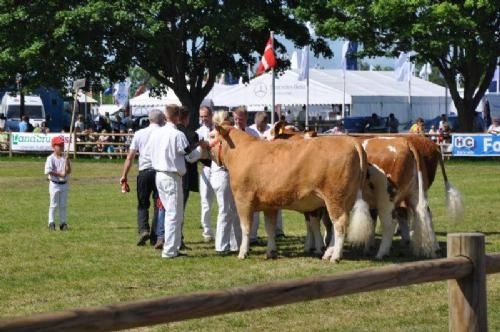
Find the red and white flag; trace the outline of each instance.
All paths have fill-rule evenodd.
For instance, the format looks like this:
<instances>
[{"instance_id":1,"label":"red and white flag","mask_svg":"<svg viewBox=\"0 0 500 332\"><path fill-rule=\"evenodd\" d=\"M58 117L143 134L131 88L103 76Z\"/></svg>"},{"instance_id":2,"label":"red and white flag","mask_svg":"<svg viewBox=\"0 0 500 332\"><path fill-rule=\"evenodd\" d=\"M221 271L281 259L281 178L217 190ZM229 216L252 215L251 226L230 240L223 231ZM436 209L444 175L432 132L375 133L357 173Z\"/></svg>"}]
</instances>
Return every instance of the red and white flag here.
<instances>
[{"instance_id":1,"label":"red and white flag","mask_svg":"<svg viewBox=\"0 0 500 332\"><path fill-rule=\"evenodd\" d=\"M145 88L145 84L141 84L138 88L135 93L135 97L136 97L142 94L143 92L144 94Z\"/></svg>"},{"instance_id":2,"label":"red and white flag","mask_svg":"<svg viewBox=\"0 0 500 332\"><path fill-rule=\"evenodd\" d=\"M272 37L271 39L270 37L266 45L262 59L256 71L256 76L268 71L270 69L275 68L276 64L276 59L274 54Z\"/></svg>"}]
</instances>

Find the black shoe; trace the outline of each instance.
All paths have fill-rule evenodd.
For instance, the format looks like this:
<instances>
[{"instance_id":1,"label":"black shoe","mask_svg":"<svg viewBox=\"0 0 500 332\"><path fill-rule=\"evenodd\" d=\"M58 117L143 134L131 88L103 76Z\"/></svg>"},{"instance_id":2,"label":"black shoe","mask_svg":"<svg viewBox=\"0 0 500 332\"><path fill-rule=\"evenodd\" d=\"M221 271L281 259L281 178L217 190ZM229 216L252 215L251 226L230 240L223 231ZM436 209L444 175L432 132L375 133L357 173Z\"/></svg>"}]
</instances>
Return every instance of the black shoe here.
<instances>
[{"instance_id":1,"label":"black shoe","mask_svg":"<svg viewBox=\"0 0 500 332\"><path fill-rule=\"evenodd\" d=\"M142 232L139 239L137 243L138 246L144 246L147 241L149 238L150 237L149 232L145 231L146 232Z\"/></svg>"},{"instance_id":2,"label":"black shoe","mask_svg":"<svg viewBox=\"0 0 500 332\"><path fill-rule=\"evenodd\" d=\"M53 223L49 223L48 227L49 231L55 231L56 229L55 224Z\"/></svg>"},{"instance_id":3,"label":"black shoe","mask_svg":"<svg viewBox=\"0 0 500 332\"><path fill-rule=\"evenodd\" d=\"M279 233L281 234L277 234L276 237L277 239L281 239L286 238L286 235L283 233Z\"/></svg>"},{"instance_id":4,"label":"black shoe","mask_svg":"<svg viewBox=\"0 0 500 332\"><path fill-rule=\"evenodd\" d=\"M159 238L154 246L154 249L161 250L163 249L164 241L165 240L160 239Z\"/></svg>"},{"instance_id":5,"label":"black shoe","mask_svg":"<svg viewBox=\"0 0 500 332\"><path fill-rule=\"evenodd\" d=\"M182 242L180 246L179 250L191 250L191 248L187 246L186 246L184 242Z\"/></svg>"},{"instance_id":6,"label":"black shoe","mask_svg":"<svg viewBox=\"0 0 500 332\"><path fill-rule=\"evenodd\" d=\"M65 222L64 224L61 224L60 227L60 231L66 231L68 230L68 226Z\"/></svg>"}]
</instances>

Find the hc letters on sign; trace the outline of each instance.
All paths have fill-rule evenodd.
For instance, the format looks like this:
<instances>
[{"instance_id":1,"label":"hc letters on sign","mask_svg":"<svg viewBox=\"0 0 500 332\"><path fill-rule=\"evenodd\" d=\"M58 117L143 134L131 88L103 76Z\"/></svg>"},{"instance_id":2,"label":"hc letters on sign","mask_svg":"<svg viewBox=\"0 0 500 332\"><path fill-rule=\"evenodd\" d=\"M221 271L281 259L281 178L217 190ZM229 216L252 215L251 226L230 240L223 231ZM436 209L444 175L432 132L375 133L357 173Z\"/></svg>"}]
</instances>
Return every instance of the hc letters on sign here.
<instances>
[{"instance_id":1,"label":"hc letters on sign","mask_svg":"<svg viewBox=\"0 0 500 332\"><path fill-rule=\"evenodd\" d=\"M455 156L500 156L500 135L480 134L470 135L452 134L452 142L453 146L452 153Z\"/></svg>"}]
</instances>

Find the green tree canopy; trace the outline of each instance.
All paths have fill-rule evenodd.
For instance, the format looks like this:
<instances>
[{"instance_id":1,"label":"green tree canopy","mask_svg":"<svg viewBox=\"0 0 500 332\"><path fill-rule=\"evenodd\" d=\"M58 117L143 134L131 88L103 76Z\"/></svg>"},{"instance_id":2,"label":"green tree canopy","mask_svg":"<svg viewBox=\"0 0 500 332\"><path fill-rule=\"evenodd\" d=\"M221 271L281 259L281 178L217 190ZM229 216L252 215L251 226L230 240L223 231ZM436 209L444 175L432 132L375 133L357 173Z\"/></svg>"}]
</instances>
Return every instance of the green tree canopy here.
<instances>
[{"instance_id":1,"label":"green tree canopy","mask_svg":"<svg viewBox=\"0 0 500 332\"><path fill-rule=\"evenodd\" d=\"M96 85L100 85L102 78L118 79L127 72L127 68L121 65L115 67L112 46L102 41L110 38L109 32L104 26L92 24L100 18L91 15L92 10L87 10L88 15L78 18L71 16L72 11L82 5L84 1L67 0L63 1L42 1L38 0L26 1L0 0L0 80L2 87L14 86L16 73L22 74L23 85L29 90L41 86L52 87L62 89L69 88L74 79L84 77ZM79 29L71 29L77 25Z\"/></svg>"},{"instance_id":2,"label":"green tree canopy","mask_svg":"<svg viewBox=\"0 0 500 332\"><path fill-rule=\"evenodd\" d=\"M474 112L492 79L495 69L499 62L500 50L500 7L497 0L464 1L398 0L321 0L305 1L297 7L296 13L300 16L309 19L315 24L318 34L332 38L342 37L363 42L363 49L360 55L374 56L387 54L397 56L400 51L415 51L417 59L421 63L429 62L440 71L450 90L450 94L458 111L461 130L472 131ZM458 73L463 79L463 97L458 91L456 81Z\"/></svg>"},{"instance_id":3,"label":"green tree canopy","mask_svg":"<svg viewBox=\"0 0 500 332\"><path fill-rule=\"evenodd\" d=\"M36 1L24 2L2 0L0 4L0 39L3 43L0 55L0 79L4 82L11 81L17 72L22 73L31 86L48 85L59 87L68 86L68 81L77 77L87 77L96 87L107 77L112 81L125 78L129 67L140 67L159 83L172 89L184 105L196 111L204 98L212 88L218 74L229 71L234 77L246 76L248 65L253 66L259 59L271 30L295 42L298 47L310 43L315 53L327 56L333 55L324 39L312 40L305 25L292 17L293 1L271 0L240 1L236 0L189 0L185 1L165 0L142 1L122 0L100 0ZM279 52L284 50L283 45L277 43L274 48Z\"/></svg>"}]
</instances>

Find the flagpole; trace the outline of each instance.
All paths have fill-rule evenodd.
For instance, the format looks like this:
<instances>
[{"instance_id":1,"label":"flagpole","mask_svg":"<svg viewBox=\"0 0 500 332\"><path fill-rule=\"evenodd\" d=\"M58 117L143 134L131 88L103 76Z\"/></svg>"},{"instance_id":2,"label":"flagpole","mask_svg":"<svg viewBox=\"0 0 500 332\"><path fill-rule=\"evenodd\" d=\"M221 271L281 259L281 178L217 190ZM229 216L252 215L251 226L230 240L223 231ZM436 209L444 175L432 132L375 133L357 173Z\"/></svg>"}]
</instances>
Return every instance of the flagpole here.
<instances>
[{"instance_id":1,"label":"flagpole","mask_svg":"<svg viewBox=\"0 0 500 332\"><path fill-rule=\"evenodd\" d=\"M306 122L305 124L306 130L309 130L309 47L307 47L307 65L308 67L306 73L307 73L306 82Z\"/></svg>"},{"instance_id":2,"label":"flagpole","mask_svg":"<svg viewBox=\"0 0 500 332\"><path fill-rule=\"evenodd\" d=\"M410 58L408 57L407 64L408 62L408 94L409 112L409 118L412 119L413 115L412 109L411 90L411 86L412 70L412 66Z\"/></svg>"},{"instance_id":3,"label":"flagpole","mask_svg":"<svg viewBox=\"0 0 500 332\"><path fill-rule=\"evenodd\" d=\"M273 67L271 72L272 78L272 100L271 119L271 124L274 125L275 121L275 78L275 74L274 67ZM271 44L273 51L274 49L274 31L270 31Z\"/></svg>"},{"instance_id":4,"label":"flagpole","mask_svg":"<svg viewBox=\"0 0 500 332\"><path fill-rule=\"evenodd\" d=\"M342 114L342 118L344 119L346 115L346 101L345 103L346 95L346 70L347 69L343 68L343 101Z\"/></svg>"}]
</instances>

